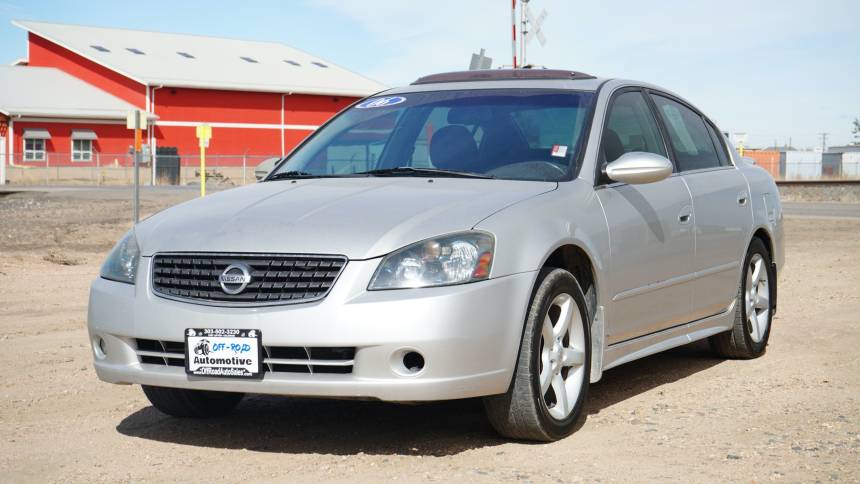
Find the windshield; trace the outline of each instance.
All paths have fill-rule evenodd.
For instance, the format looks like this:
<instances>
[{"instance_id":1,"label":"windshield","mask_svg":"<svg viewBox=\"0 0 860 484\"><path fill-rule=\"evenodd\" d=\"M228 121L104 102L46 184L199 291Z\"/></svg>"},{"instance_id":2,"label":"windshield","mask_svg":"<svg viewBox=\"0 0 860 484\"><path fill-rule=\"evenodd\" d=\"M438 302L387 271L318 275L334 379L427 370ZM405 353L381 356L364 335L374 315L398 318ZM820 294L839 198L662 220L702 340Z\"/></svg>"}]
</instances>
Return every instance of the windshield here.
<instances>
[{"instance_id":1,"label":"windshield","mask_svg":"<svg viewBox=\"0 0 860 484\"><path fill-rule=\"evenodd\" d=\"M493 89L420 92L374 97L357 104L333 119L298 149L269 178L341 176L408 176L481 175L488 178L554 181L568 179L577 171L575 165L594 93L540 89Z\"/></svg>"}]
</instances>

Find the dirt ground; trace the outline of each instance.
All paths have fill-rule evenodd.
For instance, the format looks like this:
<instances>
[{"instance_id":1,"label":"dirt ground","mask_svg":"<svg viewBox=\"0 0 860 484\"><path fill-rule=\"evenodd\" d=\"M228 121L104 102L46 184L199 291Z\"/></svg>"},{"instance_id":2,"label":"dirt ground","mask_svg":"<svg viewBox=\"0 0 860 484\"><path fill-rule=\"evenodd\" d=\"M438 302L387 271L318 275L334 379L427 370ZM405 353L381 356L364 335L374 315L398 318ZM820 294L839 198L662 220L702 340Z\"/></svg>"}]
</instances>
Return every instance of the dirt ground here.
<instances>
[{"instance_id":1,"label":"dirt ground","mask_svg":"<svg viewBox=\"0 0 860 484\"><path fill-rule=\"evenodd\" d=\"M703 344L694 344L611 370L591 389L585 417L575 435L550 445L510 442L498 438L484 418L479 400L410 406L376 403L254 396L245 400L230 418L202 421L178 420L162 415L149 405L139 387L99 383L92 368L85 327L88 287L109 247L130 225L131 210L126 191L74 192L0 194L0 466L0 481L345 481L624 481L757 482L860 481L860 219L787 218L787 267L779 279L779 310L766 356L753 361L726 361L714 358ZM194 196L193 191L144 192L144 214Z\"/></svg>"}]
</instances>

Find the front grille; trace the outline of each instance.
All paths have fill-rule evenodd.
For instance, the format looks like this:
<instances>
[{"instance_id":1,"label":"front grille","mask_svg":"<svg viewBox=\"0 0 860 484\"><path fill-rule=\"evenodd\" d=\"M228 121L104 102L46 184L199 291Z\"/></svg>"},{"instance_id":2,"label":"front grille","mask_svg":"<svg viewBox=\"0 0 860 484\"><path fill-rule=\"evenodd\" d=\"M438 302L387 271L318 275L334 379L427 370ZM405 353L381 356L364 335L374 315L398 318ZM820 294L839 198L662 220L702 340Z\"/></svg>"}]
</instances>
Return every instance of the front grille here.
<instances>
[{"instance_id":1,"label":"front grille","mask_svg":"<svg viewBox=\"0 0 860 484\"><path fill-rule=\"evenodd\" d=\"M303 347L263 346L263 372L281 373L338 374L352 374L356 347ZM185 342L176 342L146 339L136 339L137 346L136 350L140 363L165 366L185 367Z\"/></svg>"},{"instance_id":2,"label":"front grille","mask_svg":"<svg viewBox=\"0 0 860 484\"><path fill-rule=\"evenodd\" d=\"M157 254L152 259L152 289L159 296L207 304L231 306L249 306L287 304L316 301L325 297L347 263L347 259L341 256L235 254L200 253L196 254ZM223 290L218 278L229 266L242 263L249 268L250 281L239 294L229 294Z\"/></svg>"}]
</instances>

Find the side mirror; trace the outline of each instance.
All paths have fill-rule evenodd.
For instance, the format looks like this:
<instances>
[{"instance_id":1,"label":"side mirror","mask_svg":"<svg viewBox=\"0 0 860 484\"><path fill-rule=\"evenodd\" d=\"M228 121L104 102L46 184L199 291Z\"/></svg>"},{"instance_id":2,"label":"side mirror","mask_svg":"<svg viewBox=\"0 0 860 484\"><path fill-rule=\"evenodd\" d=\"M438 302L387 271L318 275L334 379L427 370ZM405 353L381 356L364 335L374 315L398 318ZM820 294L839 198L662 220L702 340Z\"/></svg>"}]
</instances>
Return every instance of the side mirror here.
<instances>
[{"instance_id":1,"label":"side mirror","mask_svg":"<svg viewBox=\"0 0 860 484\"><path fill-rule=\"evenodd\" d=\"M629 184L644 184L658 182L670 176L673 170L673 166L669 159L662 156L650 153L642 152L630 152L623 155L614 161L605 166L604 171L607 176L612 180Z\"/></svg>"}]
</instances>

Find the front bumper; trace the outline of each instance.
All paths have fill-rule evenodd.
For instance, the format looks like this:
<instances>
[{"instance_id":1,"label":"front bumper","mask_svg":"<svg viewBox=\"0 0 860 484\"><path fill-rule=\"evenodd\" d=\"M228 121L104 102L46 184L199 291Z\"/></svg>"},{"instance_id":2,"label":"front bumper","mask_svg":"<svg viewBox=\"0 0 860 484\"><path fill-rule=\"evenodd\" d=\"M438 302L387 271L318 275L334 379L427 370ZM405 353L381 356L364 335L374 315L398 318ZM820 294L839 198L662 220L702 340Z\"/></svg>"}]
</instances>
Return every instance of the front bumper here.
<instances>
[{"instance_id":1,"label":"front bumper","mask_svg":"<svg viewBox=\"0 0 860 484\"><path fill-rule=\"evenodd\" d=\"M93 282L90 295L88 322L91 343L102 339L104 351L93 346L96 373L105 382L206 390L321 397L368 398L392 401L417 401L455 399L503 393L507 390L515 367L525 314L536 273L522 273L459 286L385 291L364 290L380 259L349 262L328 297L318 302L284 306L249 308L212 307L169 300L153 295L148 278L151 258L141 258L136 286L98 279ZM194 377L186 374L184 368L141 363L136 352L136 338L182 342L185 327L260 329L264 346L356 347L354 366L351 374L267 372L258 380ZM408 349L422 353L426 366L416 374L403 374L398 356Z\"/></svg>"}]
</instances>

